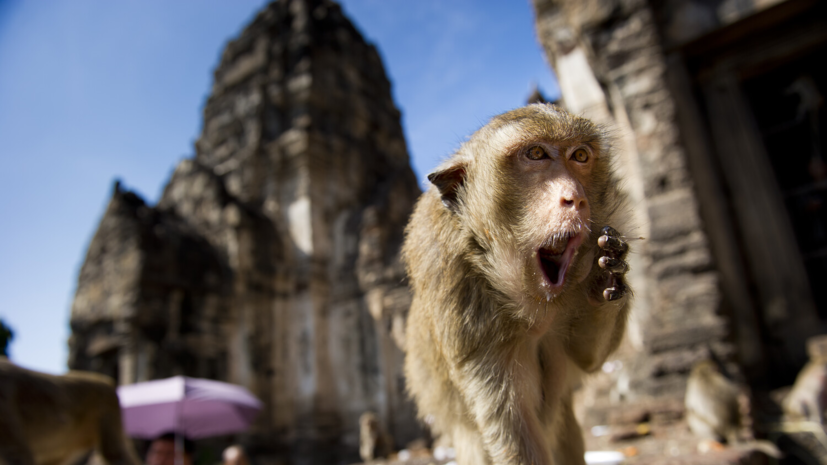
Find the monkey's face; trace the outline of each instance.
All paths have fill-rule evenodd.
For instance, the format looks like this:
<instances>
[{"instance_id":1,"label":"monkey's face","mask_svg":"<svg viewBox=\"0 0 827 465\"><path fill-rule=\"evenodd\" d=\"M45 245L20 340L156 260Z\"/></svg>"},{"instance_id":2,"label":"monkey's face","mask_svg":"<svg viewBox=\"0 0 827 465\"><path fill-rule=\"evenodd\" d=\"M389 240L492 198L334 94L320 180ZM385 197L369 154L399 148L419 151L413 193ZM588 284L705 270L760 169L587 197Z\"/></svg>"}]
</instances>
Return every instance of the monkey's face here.
<instances>
[{"instance_id":1,"label":"monkey's face","mask_svg":"<svg viewBox=\"0 0 827 465\"><path fill-rule=\"evenodd\" d=\"M476 133L444 167L429 177L439 190L446 208L452 211L460 229L468 234L475 263L493 286L514 300L550 301L572 283L582 280L592 263L586 252L589 241L591 223L598 221L608 172L602 132L587 120L570 115L549 105L532 105L500 116Z\"/></svg>"},{"instance_id":2,"label":"monkey's face","mask_svg":"<svg viewBox=\"0 0 827 465\"><path fill-rule=\"evenodd\" d=\"M512 207L520 213L514 222L514 231L519 253L523 256L524 267L523 278L525 291L547 300L560 293L575 271L578 255L588 236L591 217L591 206L586 189L591 186L592 173L597 155L592 147L585 144L539 140L527 140L525 144L507 154L504 164L512 172L514 192L512 200L518 203Z\"/></svg>"}]
</instances>

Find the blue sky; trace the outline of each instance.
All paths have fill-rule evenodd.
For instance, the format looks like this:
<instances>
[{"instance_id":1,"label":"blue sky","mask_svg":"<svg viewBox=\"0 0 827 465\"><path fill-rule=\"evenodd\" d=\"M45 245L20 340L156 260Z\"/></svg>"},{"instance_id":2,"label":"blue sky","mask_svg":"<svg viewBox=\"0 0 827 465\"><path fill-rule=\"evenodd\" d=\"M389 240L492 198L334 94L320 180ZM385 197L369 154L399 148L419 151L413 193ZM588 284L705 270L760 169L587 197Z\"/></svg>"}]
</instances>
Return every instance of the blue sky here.
<instances>
[{"instance_id":1,"label":"blue sky","mask_svg":"<svg viewBox=\"0 0 827 465\"><path fill-rule=\"evenodd\" d=\"M0 0L0 200L0 315L17 333L10 347L12 360L27 367L58 374L66 369L69 312L79 269L116 177L154 204L176 163L190 155L201 128L201 114L224 43L237 35L266 2L258 0L37 0ZM421 179L489 117L523 104L535 83L550 97L559 91L535 37L529 0L414 0L343 0L344 11L381 53L400 110L414 170Z\"/></svg>"}]
</instances>

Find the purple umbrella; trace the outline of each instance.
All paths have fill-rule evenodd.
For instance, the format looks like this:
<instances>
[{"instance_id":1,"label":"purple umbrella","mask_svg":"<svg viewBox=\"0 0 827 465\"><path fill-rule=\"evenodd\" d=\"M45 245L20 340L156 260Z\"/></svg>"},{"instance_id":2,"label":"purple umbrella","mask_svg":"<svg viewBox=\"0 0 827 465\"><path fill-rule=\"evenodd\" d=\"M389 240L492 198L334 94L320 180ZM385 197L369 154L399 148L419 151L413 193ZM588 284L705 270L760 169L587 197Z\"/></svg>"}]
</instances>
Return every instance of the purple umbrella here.
<instances>
[{"instance_id":1,"label":"purple umbrella","mask_svg":"<svg viewBox=\"0 0 827 465\"><path fill-rule=\"evenodd\" d=\"M178 376L166 379L143 382L119 387L118 391L125 430L132 437L151 439L168 432L173 432L194 439L234 433L247 430L263 404L246 389L240 386L217 381Z\"/></svg>"}]
</instances>

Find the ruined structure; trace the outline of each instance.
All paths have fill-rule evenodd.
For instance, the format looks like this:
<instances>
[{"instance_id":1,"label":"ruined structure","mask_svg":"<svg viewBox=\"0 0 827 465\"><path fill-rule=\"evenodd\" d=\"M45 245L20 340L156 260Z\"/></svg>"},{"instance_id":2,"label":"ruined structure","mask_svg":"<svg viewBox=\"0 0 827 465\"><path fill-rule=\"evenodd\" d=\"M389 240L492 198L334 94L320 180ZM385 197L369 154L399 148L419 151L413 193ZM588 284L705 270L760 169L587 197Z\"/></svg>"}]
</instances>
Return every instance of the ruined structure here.
<instances>
[{"instance_id":1,"label":"ruined structure","mask_svg":"<svg viewBox=\"0 0 827 465\"><path fill-rule=\"evenodd\" d=\"M418 434L412 409L403 392L402 352L395 346L410 299L398 255L404 227L419 191L409 160L400 120L380 58L334 2L323 0L281 0L268 5L224 51L204 113L203 131L196 144L196 155L179 163L158 204L152 207L117 183L81 270L71 315L70 368L104 372L124 384L182 374L228 381L249 387L266 405L245 441L259 463L331 463L358 458L358 418L366 410L374 411L401 445Z\"/></svg>"},{"instance_id":2,"label":"ruined structure","mask_svg":"<svg viewBox=\"0 0 827 465\"><path fill-rule=\"evenodd\" d=\"M685 426L681 426L683 394L691 365L711 355L727 364L736 378L751 388L753 430L771 436L774 432L760 429L768 414L760 400L768 391L790 384L805 360L805 338L826 330L827 301L819 286L827 277L827 220L825 178L823 97L827 80L821 65L827 55L827 11L823 2L812 0L534 0L538 36L559 78L564 103L570 110L617 127L620 162L644 241L635 242L633 287L638 292L627 345L580 399L584 426L609 425L609 435L586 435L591 447L617 448L632 444L641 455L638 461L695 453L695 443L685 440ZM651 433L653 437L627 443L608 440ZM649 425L635 434L635 425Z\"/></svg>"}]
</instances>

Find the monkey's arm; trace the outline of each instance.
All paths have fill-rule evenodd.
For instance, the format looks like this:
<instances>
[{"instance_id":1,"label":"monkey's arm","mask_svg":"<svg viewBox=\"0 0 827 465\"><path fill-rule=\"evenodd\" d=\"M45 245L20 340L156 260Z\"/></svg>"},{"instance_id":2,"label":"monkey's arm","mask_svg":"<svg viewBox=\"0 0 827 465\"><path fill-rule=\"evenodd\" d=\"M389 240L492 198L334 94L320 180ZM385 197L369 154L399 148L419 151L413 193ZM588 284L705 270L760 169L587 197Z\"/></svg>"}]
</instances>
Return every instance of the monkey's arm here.
<instances>
[{"instance_id":1,"label":"monkey's arm","mask_svg":"<svg viewBox=\"0 0 827 465\"><path fill-rule=\"evenodd\" d=\"M625 259L629 247L617 231L606 225L596 243L599 251L596 262L587 278L581 285L583 289L575 300L577 310L573 316L566 350L578 366L587 372L595 371L619 345L625 330L631 292L623 277L628 269Z\"/></svg>"},{"instance_id":2,"label":"monkey's arm","mask_svg":"<svg viewBox=\"0 0 827 465\"><path fill-rule=\"evenodd\" d=\"M485 450L495 465L548 464L551 460L548 440L544 435L544 430L537 415L543 402L542 371L537 364L537 348L527 344L517 346L492 348L481 360L470 361L457 371L456 386L460 390L477 430L481 435ZM546 402L557 402L546 398ZM464 463L474 463L465 459Z\"/></svg>"}]
</instances>

